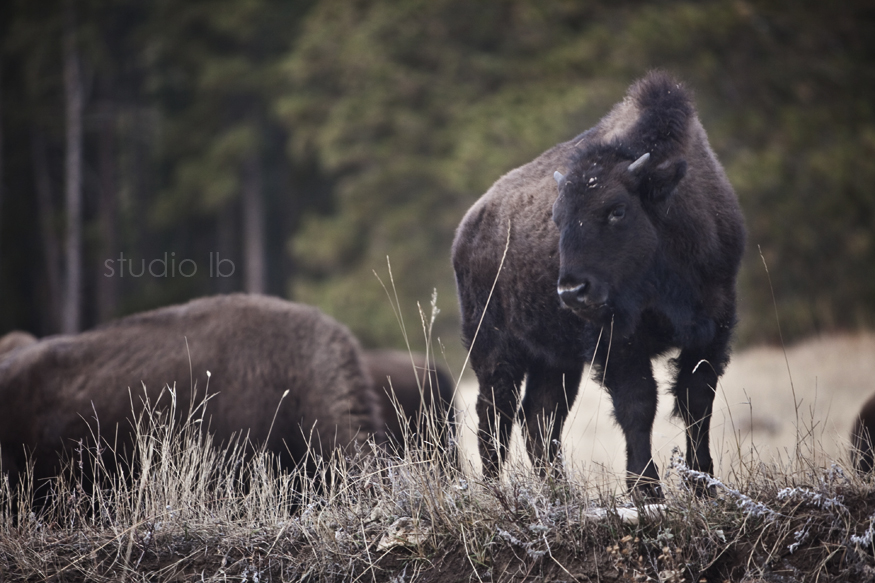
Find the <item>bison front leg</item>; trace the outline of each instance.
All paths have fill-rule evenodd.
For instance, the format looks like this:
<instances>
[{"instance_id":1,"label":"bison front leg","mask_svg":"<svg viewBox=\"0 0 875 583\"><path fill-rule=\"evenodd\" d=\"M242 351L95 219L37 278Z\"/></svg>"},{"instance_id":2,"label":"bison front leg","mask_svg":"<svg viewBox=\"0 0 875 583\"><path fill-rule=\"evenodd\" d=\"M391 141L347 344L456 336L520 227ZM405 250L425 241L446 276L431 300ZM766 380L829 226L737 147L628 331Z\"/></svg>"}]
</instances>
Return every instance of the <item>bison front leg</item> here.
<instances>
[{"instance_id":1,"label":"bison front leg","mask_svg":"<svg viewBox=\"0 0 875 583\"><path fill-rule=\"evenodd\" d=\"M713 473L713 465L709 445L709 431L717 377L711 364L699 355L684 351L675 361L678 371L678 376L673 391L675 395L675 405L674 414L682 419L686 426L686 461L689 467L694 470L709 473Z\"/></svg>"},{"instance_id":2,"label":"bison front leg","mask_svg":"<svg viewBox=\"0 0 875 583\"><path fill-rule=\"evenodd\" d=\"M682 419L686 426L686 462L692 470L713 474L713 461L710 453L709 442L710 425L717 382L728 361L729 327L722 327L718 332L711 344L703 348L690 348L682 349L681 353L673 362L677 375L672 391L675 397L675 405L674 414ZM695 487L700 493L704 492L702 484Z\"/></svg>"},{"instance_id":3,"label":"bison front leg","mask_svg":"<svg viewBox=\"0 0 875 583\"><path fill-rule=\"evenodd\" d=\"M635 350L635 346L627 346L620 349L614 348L607 360L606 366L600 367L596 374L603 375L603 382L612 399L615 418L623 431L626 442L627 466L627 483L631 491L648 498L662 498L662 493L659 483L658 469L652 458L651 434L657 407L657 386L653 376L650 360L645 352Z\"/></svg>"},{"instance_id":4,"label":"bison front leg","mask_svg":"<svg viewBox=\"0 0 875 583\"><path fill-rule=\"evenodd\" d=\"M575 400L582 375L582 366L571 370L554 369L538 364L529 368L526 384L526 389L521 411L524 428L523 433L530 458L536 470L544 477L550 469L558 476L562 475L562 468L559 462L560 441L564 423Z\"/></svg>"},{"instance_id":5,"label":"bison front leg","mask_svg":"<svg viewBox=\"0 0 875 583\"><path fill-rule=\"evenodd\" d=\"M500 366L487 373L483 373L475 368L479 383L479 393L476 406L479 423L479 446L484 476L488 478L497 478L502 464L506 458L511 431L519 402L519 388L525 373L516 367Z\"/></svg>"}]
</instances>

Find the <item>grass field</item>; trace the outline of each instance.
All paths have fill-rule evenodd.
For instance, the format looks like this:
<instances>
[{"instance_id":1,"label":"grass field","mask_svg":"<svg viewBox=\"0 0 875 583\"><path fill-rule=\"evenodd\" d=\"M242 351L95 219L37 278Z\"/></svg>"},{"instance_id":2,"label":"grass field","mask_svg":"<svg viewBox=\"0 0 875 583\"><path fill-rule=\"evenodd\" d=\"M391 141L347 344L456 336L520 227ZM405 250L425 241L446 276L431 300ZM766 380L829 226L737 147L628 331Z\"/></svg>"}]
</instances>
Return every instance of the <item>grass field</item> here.
<instances>
[{"instance_id":1,"label":"grass field","mask_svg":"<svg viewBox=\"0 0 875 583\"><path fill-rule=\"evenodd\" d=\"M280 471L270 454L246 455L240 448L213 444L200 433L198 423L170 423L166 414L147 415L138 426L135 470L126 475L104 474L91 446L81 457L101 479L94 483L63 477L49 484L54 495L43 505L32 503L28 491L13 493L7 480L0 487L0 581L106 582L115 581L315 581L382 582L657 581L661 583L745 581L875 581L875 485L871 477L858 477L847 464L847 437L852 417L870 392L875 370L875 335L812 340L786 350L756 348L737 353L718 390L712 446L719 462L710 497L696 497L687 485L695 477L670 450L683 442L680 428L668 421L669 399L663 397L654 437L666 495L664 504L644 505L629 498L619 480L624 462L622 437L610 418L610 405L602 389L590 381L583 389L565 436L568 479L543 479L535 475L518 447L499 482L481 481L473 442L471 406L477 390L468 382L460 390L463 469L414 449L405 459L371 448L325 462L314 477Z\"/></svg>"}]
</instances>

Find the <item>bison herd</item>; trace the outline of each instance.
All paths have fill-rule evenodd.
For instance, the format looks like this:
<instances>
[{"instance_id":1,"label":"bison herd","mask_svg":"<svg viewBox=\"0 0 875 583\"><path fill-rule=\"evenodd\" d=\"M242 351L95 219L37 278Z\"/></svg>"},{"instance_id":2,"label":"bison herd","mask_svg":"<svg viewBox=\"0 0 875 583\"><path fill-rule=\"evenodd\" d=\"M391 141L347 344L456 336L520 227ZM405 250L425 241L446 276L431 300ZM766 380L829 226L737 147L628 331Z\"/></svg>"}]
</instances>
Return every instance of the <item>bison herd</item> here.
<instances>
[{"instance_id":1,"label":"bison herd","mask_svg":"<svg viewBox=\"0 0 875 583\"><path fill-rule=\"evenodd\" d=\"M624 99L593 127L500 178L467 212L457 230L451 253L461 312L461 334L478 381L478 443L485 477L496 478L506 457L512 425L520 423L532 463L541 473L561 475L560 436L586 364L611 396L615 418L626 438L627 482L633 493L661 497L658 472L651 453L651 433L658 395L650 360L674 350L674 412L686 425L686 460L693 470L713 472L708 432L716 385L729 360L729 345L736 320L736 280L746 237L739 203L699 121L690 91L669 75L656 70L632 85ZM264 296L234 295L200 299L123 318L77 335L38 339L17 331L0 338L0 444L3 471L17 476L32 455L37 479L56 473L63 446L91 436L96 418L105 432L127 427L145 395L154 400L165 386L175 387L175 399L184 403L209 392L208 425L220 441L242 433L277 454L288 465L369 439L445 450L453 439L453 381L421 356L398 351L364 351L345 327L314 308ZM852 435L859 469L872 470L875 398L866 405Z\"/></svg>"},{"instance_id":2,"label":"bison herd","mask_svg":"<svg viewBox=\"0 0 875 583\"><path fill-rule=\"evenodd\" d=\"M336 447L353 447L372 437L381 444L387 434L400 447L416 438L420 421L427 418L445 423L443 435L448 441L452 420L452 386L445 372L431 370L423 357L390 351L363 351L348 329L314 308L266 296L237 294L200 299L123 318L82 334L50 337L40 341L16 331L0 339L0 438L3 468L14 478L25 466L28 454L33 456L35 478L40 479L56 474L65 448L91 436L99 426L116 449L132 446L129 428L147 396L154 403L165 386L173 387L177 403L187 404L210 393L205 419L216 439L225 441L242 432L252 444L262 445L279 456L286 468L328 453ZM402 431L396 407L408 428ZM435 415L423 415L422 407Z\"/></svg>"}]
</instances>

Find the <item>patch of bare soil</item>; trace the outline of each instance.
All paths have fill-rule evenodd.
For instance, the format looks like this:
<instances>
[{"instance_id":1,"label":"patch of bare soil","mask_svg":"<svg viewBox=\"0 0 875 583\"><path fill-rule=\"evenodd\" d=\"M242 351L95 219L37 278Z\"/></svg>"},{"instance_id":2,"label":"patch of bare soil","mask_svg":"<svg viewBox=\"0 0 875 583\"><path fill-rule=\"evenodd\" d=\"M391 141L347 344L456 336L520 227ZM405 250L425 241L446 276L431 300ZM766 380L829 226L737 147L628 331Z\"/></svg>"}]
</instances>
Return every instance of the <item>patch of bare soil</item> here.
<instances>
[{"instance_id":1,"label":"patch of bare soil","mask_svg":"<svg viewBox=\"0 0 875 583\"><path fill-rule=\"evenodd\" d=\"M412 555L404 556L404 551L392 553L381 558L376 565L381 572L376 581L416 581L424 583L463 583L482 581L514 583L528 581L623 581L622 575L606 552L591 552L583 548L575 549L557 548L549 554L531 556L524 551L508 545L499 546L486 557L477 558L469 556L462 544L455 544L427 558L422 558Z\"/></svg>"},{"instance_id":2,"label":"patch of bare soil","mask_svg":"<svg viewBox=\"0 0 875 583\"><path fill-rule=\"evenodd\" d=\"M20 573L0 552L0 581L84 582L89 581L157 581L168 582L229 581L277 582L282 581L365 581L395 583L570 581L654 581L659 583L749 581L782 583L816 581L820 582L875 581L875 560L872 551L849 545L838 516L801 512L780 524L749 524L738 531L716 531L716 535L683 540L677 524L656 521L628 527L612 522L565 540L556 540L557 533L548 533L525 542L506 532L476 549L450 537L412 547L401 546L380 553L376 539L365 547L348 554L281 535L276 538L265 533L250 539L192 536L139 541L133 547L129 568L122 567L125 545L112 541L103 545L82 535L43 539L28 550L33 556L52 557L38 572ZM868 516L875 508L875 497L848 505L849 513ZM786 544L794 539L798 547Z\"/></svg>"}]
</instances>

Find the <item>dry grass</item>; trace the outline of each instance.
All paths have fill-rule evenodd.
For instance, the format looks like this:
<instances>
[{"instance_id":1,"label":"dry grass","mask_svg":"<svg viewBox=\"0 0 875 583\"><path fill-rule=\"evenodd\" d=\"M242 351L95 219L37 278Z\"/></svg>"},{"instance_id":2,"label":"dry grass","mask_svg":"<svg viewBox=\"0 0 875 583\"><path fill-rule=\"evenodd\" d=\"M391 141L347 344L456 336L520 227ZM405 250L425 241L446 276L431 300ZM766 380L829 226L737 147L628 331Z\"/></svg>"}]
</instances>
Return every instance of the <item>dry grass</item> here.
<instances>
[{"instance_id":1,"label":"dry grass","mask_svg":"<svg viewBox=\"0 0 875 583\"><path fill-rule=\"evenodd\" d=\"M136 425L137 445L129 463L122 461L118 471L105 467L94 444L86 445L63 476L51 482L48 501L34 505L29 488L14 494L6 481L0 490L0 581L522 581L526 580L711 581L862 581L874 579L875 483L850 472L844 458L846 418L828 422L839 406L806 409L807 364L832 361L819 355L833 344L848 364L852 346L869 351L870 336L804 344L789 351L802 427L784 446L773 433L774 444L760 445L761 428L744 429L729 395L743 366L764 372L739 383L745 389L765 380L767 349L741 353L724 379L726 423L740 428L714 441L723 456L713 498L697 499L685 486L690 473L678 457L662 456L667 497L664 508L637 509L617 484L614 465L588 463L586 456L607 446L603 435L595 447L575 438L584 411L578 411L568 435L568 480L541 479L532 472L523 452L516 451L499 483L482 483L465 450L461 469L449 462L455 452L409 448L405 459L374 446L321 462L314 480L300 471L284 471L269 452L253 452L242 437L231 444L214 444L202 429L203 402L177 422L173 403L152 403ZM781 422L793 427L797 407L764 406L766 412L785 410ZM818 404L827 400L820 390L846 382L818 374ZM616 431L606 418L598 421L598 433ZM76 479L79 461L95 479ZM758 414L760 404L755 396L745 409ZM831 365L838 374L848 374L845 366ZM853 399L833 394L833 402Z\"/></svg>"}]
</instances>

